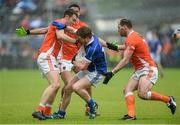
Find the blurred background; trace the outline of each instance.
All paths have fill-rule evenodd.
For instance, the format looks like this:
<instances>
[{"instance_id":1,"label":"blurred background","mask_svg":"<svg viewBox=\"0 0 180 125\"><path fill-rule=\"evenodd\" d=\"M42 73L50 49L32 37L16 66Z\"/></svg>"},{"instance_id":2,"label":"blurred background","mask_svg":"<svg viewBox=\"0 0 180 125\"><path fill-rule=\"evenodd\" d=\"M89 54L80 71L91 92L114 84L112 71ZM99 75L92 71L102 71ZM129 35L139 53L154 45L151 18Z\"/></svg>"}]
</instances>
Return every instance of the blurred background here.
<instances>
[{"instance_id":1,"label":"blurred background","mask_svg":"<svg viewBox=\"0 0 180 125\"><path fill-rule=\"evenodd\" d=\"M171 37L175 29L180 28L180 0L0 0L0 69L22 69L24 68L28 69L37 68L36 62L36 58L38 50L43 40L44 35L35 36L19 37L15 34L15 29L20 26L24 26L26 29L30 29L42 27L47 27L54 19L61 18L65 9L72 3L78 3L81 7L81 15L80 19L88 24L98 36L109 42L116 40L121 44L123 43L123 39L118 34L117 29L118 19L122 17L126 17L132 20L133 25L134 29L140 33L145 37L147 41L152 41L156 35L155 39L159 41L162 49L160 53L161 57L161 62L164 67L180 67L180 40L173 41ZM106 49L109 66L114 66L120 59L119 53L108 50Z\"/></svg>"}]
</instances>

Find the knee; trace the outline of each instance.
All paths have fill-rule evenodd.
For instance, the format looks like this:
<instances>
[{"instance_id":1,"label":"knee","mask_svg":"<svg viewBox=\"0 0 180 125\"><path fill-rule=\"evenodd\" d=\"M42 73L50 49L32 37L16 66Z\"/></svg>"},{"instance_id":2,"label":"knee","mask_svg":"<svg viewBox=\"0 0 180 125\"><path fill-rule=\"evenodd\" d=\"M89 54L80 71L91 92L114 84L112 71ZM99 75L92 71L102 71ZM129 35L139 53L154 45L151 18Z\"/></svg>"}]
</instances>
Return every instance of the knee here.
<instances>
[{"instance_id":1,"label":"knee","mask_svg":"<svg viewBox=\"0 0 180 125\"><path fill-rule=\"evenodd\" d=\"M52 83L52 88L56 90L60 89L60 82L56 81L58 82L55 82L53 85Z\"/></svg>"},{"instance_id":2,"label":"knee","mask_svg":"<svg viewBox=\"0 0 180 125\"><path fill-rule=\"evenodd\" d=\"M131 91L126 87L128 86L124 87L123 92L124 96L125 95L129 92Z\"/></svg>"},{"instance_id":3,"label":"knee","mask_svg":"<svg viewBox=\"0 0 180 125\"><path fill-rule=\"evenodd\" d=\"M75 83L72 87L73 91L78 92L80 89L81 88L77 85Z\"/></svg>"},{"instance_id":4,"label":"knee","mask_svg":"<svg viewBox=\"0 0 180 125\"><path fill-rule=\"evenodd\" d=\"M66 85L63 90L64 90L64 93L68 94L66 93L71 93L72 91L72 86L68 85Z\"/></svg>"},{"instance_id":5,"label":"knee","mask_svg":"<svg viewBox=\"0 0 180 125\"><path fill-rule=\"evenodd\" d=\"M148 95L147 97L148 93L149 92L147 92L140 90L138 92L138 97L142 99L147 100L148 99Z\"/></svg>"}]
</instances>

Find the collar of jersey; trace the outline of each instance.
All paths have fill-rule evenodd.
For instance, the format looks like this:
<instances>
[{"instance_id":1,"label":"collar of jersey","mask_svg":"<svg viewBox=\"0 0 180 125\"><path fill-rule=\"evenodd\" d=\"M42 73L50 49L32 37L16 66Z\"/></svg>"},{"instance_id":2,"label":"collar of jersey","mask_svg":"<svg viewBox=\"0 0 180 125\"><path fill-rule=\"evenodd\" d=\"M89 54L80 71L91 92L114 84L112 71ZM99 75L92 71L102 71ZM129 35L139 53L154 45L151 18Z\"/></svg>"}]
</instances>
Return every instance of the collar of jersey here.
<instances>
[{"instance_id":1,"label":"collar of jersey","mask_svg":"<svg viewBox=\"0 0 180 125\"><path fill-rule=\"evenodd\" d=\"M94 40L94 37L92 35L90 42L89 42L84 46L87 46L91 44Z\"/></svg>"},{"instance_id":2,"label":"collar of jersey","mask_svg":"<svg viewBox=\"0 0 180 125\"><path fill-rule=\"evenodd\" d=\"M133 30L127 35L129 36L135 31Z\"/></svg>"}]
</instances>

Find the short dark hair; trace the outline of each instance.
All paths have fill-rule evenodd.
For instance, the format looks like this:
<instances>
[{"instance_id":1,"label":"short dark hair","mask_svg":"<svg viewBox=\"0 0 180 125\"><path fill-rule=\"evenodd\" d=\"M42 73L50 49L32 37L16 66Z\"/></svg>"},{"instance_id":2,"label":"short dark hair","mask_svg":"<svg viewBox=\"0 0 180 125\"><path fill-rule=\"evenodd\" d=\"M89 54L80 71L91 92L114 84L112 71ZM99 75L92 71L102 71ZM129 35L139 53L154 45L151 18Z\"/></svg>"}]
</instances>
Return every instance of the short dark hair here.
<instances>
[{"instance_id":1,"label":"short dark hair","mask_svg":"<svg viewBox=\"0 0 180 125\"><path fill-rule=\"evenodd\" d=\"M78 4L74 3L68 6L69 10L70 9L73 7L77 7L80 11L80 6Z\"/></svg>"},{"instance_id":2,"label":"short dark hair","mask_svg":"<svg viewBox=\"0 0 180 125\"><path fill-rule=\"evenodd\" d=\"M84 26L80 28L79 28L76 33L76 34L82 38L91 38L92 36L92 32L90 28L85 26Z\"/></svg>"},{"instance_id":3,"label":"short dark hair","mask_svg":"<svg viewBox=\"0 0 180 125\"><path fill-rule=\"evenodd\" d=\"M132 28L132 24L130 20L125 18L124 18L120 20L120 24L121 26L126 25L128 28Z\"/></svg>"},{"instance_id":4,"label":"short dark hair","mask_svg":"<svg viewBox=\"0 0 180 125\"><path fill-rule=\"evenodd\" d=\"M71 17L71 16L75 14L78 18L78 14L72 9L66 9L64 13L64 17L67 15Z\"/></svg>"}]
</instances>

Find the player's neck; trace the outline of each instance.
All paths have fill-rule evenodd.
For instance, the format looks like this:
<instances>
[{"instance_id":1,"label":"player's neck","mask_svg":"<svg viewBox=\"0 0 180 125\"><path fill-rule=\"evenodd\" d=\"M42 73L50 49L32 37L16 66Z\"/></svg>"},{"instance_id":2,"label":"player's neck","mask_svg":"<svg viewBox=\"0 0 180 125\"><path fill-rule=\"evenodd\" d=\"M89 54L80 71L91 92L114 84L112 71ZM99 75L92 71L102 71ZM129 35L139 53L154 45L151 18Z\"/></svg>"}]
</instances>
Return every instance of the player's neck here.
<instances>
[{"instance_id":1,"label":"player's neck","mask_svg":"<svg viewBox=\"0 0 180 125\"><path fill-rule=\"evenodd\" d=\"M127 33L127 37L128 36L134 32L133 29L129 29Z\"/></svg>"}]
</instances>

